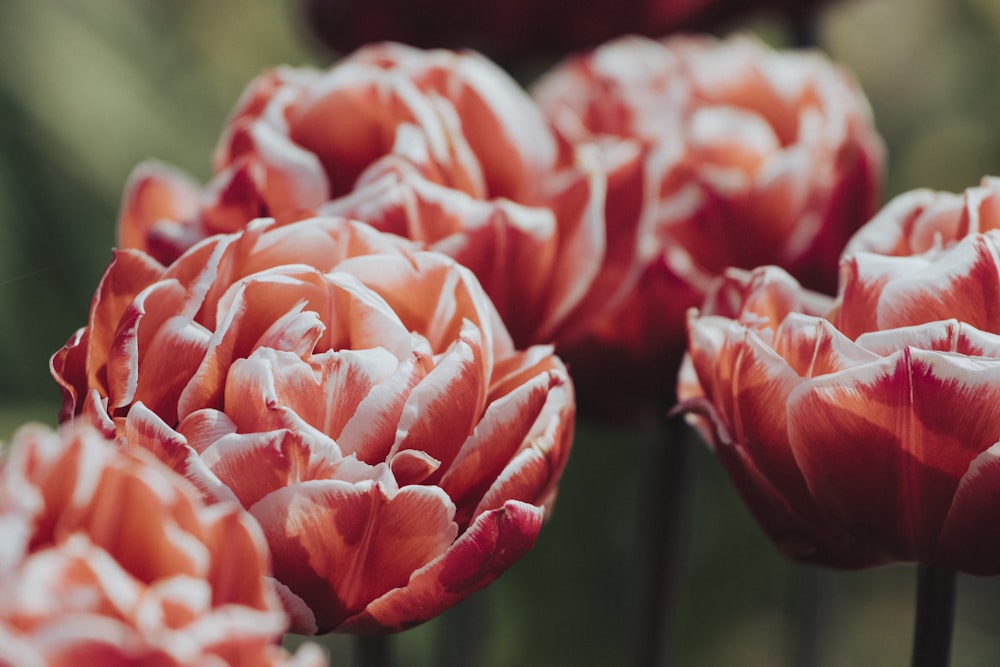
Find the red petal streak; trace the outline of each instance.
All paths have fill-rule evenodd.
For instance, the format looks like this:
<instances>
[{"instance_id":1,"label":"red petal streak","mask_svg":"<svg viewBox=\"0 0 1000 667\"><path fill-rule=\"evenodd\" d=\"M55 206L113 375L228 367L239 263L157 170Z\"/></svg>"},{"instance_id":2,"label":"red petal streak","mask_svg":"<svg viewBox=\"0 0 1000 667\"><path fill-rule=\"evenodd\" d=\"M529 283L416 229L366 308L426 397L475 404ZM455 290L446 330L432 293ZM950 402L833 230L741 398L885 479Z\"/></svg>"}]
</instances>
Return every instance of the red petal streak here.
<instances>
[{"instance_id":1,"label":"red petal streak","mask_svg":"<svg viewBox=\"0 0 1000 667\"><path fill-rule=\"evenodd\" d=\"M806 503L792 503L782 488L776 486L759 470L746 450L724 439L716 440L715 452L748 508L782 555L792 560L841 568L867 567L884 563L888 558L877 549L858 544L832 521L823 514L811 500Z\"/></svg>"},{"instance_id":2,"label":"red petal streak","mask_svg":"<svg viewBox=\"0 0 1000 667\"><path fill-rule=\"evenodd\" d=\"M404 486L414 484L419 484L440 468L440 462L429 455L417 450L408 449L397 452L389 458L389 464L398 486Z\"/></svg>"},{"instance_id":3,"label":"red petal streak","mask_svg":"<svg viewBox=\"0 0 1000 667\"><path fill-rule=\"evenodd\" d=\"M249 356L258 346L284 344L294 352L310 351L321 335L323 314L302 313L309 303L327 304L328 298L321 275L303 267L288 267L288 271L299 275L262 274L234 287L220 302L219 325L207 347L203 361L179 398L179 417L183 419L192 412L204 408L221 408L229 369L234 360Z\"/></svg>"},{"instance_id":4,"label":"red petal streak","mask_svg":"<svg viewBox=\"0 0 1000 667\"><path fill-rule=\"evenodd\" d=\"M309 480L332 478L342 457L331 442L325 447L297 432L281 430L260 433L234 434L223 437L202 452L202 459L217 477L230 488L244 507L249 508L266 495L284 487Z\"/></svg>"},{"instance_id":5,"label":"red petal streak","mask_svg":"<svg viewBox=\"0 0 1000 667\"><path fill-rule=\"evenodd\" d=\"M203 495L206 502L236 501L232 491L212 473L198 454L188 443L184 436L172 429L155 414L140 402L133 406L125 420L124 435L130 448L141 448L150 452L168 466L190 481Z\"/></svg>"},{"instance_id":6,"label":"red petal streak","mask_svg":"<svg viewBox=\"0 0 1000 667\"><path fill-rule=\"evenodd\" d=\"M133 303L138 294L158 280L163 275L163 267L144 253L132 250L118 250L102 278L92 301L87 336L87 386L92 387L107 387L107 357L117 338L121 323L127 311L134 308Z\"/></svg>"},{"instance_id":7,"label":"red petal streak","mask_svg":"<svg viewBox=\"0 0 1000 667\"><path fill-rule=\"evenodd\" d=\"M177 432L184 436L191 447L199 454L216 441L227 435L237 432L236 426L226 414L220 411L211 409L203 409L189 415L177 426Z\"/></svg>"},{"instance_id":8,"label":"red petal streak","mask_svg":"<svg viewBox=\"0 0 1000 667\"><path fill-rule=\"evenodd\" d=\"M347 618L359 612L373 600L395 588L406 585L412 573L446 551L455 539L458 529L452 520L454 508L447 496L435 487L410 486L389 497L378 483L351 484L337 481L312 481L279 490L265 497L250 510L260 523L271 546L275 576L308 604L315 614L319 633L335 629Z\"/></svg>"},{"instance_id":9,"label":"red petal streak","mask_svg":"<svg viewBox=\"0 0 1000 667\"><path fill-rule=\"evenodd\" d=\"M398 364L392 375L373 386L355 407L337 438L338 444L345 455L353 453L360 459L373 464L386 458L395 439L397 429L404 406L412 390L427 375L415 356Z\"/></svg>"},{"instance_id":10,"label":"red petal streak","mask_svg":"<svg viewBox=\"0 0 1000 667\"><path fill-rule=\"evenodd\" d=\"M246 585L262 574L270 571L267 547L262 533L254 520L235 505L222 504L212 506L205 511L209 520L204 541L210 552L214 555L207 576L212 592L212 606L231 604L245 605L261 610L270 610L275 604L266 594L268 588Z\"/></svg>"},{"instance_id":11,"label":"red petal streak","mask_svg":"<svg viewBox=\"0 0 1000 667\"><path fill-rule=\"evenodd\" d=\"M852 534L875 545L884 545L895 559L926 561L933 557L939 533L958 483L975 457L994 442L1000 430L1000 413L992 408L1000 399L1000 362L907 348L880 362L815 379L799 388L788 400L789 438L815 500Z\"/></svg>"},{"instance_id":12,"label":"red petal streak","mask_svg":"<svg viewBox=\"0 0 1000 667\"><path fill-rule=\"evenodd\" d=\"M159 257L155 244L153 232L158 225L163 224L182 226L196 217L200 192L200 186L185 173L159 162L149 161L140 164L133 170L126 183L118 225L118 238L120 247L139 249ZM177 249L171 249L170 261L178 254Z\"/></svg>"},{"instance_id":13,"label":"red petal streak","mask_svg":"<svg viewBox=\"0 0 1000 667\"><path fill-rule=\"evenodd\" d=\"M504 396L490 404L470 437L465 441L448 470L441 479L440 485L452 498L458 507L460 516L465 510L465 515L457 519L464 525L471 517L471 510L478 502L482 495L496 479L522 446L535 423L555 382L553 375L543 373L524 383L513 392ZM530 502L536 498L522 498Z\"/></svg>"},{"instance_id":14,"label":"red petal streak","mask_svg":"<svg viewBox=\"0 0 1000 667\"><path fill-rule=\"evenodd\" d=\"M408 357L413 347L413 340L409 328L400 321L400 316L365 279L360 280L352 274L356 264L349 260L337 267L346 271L329 274L327 278L332 286L331 292L330 319L323 319L328 325L327 335L322 349L362 349L378 347L384 348L399 358ZM366 256L358 259L371 259L374 265L387 264L386 269L391 270L390 266L395 263L395 258L388 259L381 256Z\"/></svg>"},{"instance_id":15,"label":"red petal streak","mask_svg":"<svg viewBox=\"0 0 1000 667\"><path fill-rule=\"evenodd\" d=\"M786 405L789 395L803 381L786 362L764 343L758 335L727 318L703 317L691 321L689 325L691 358L707 400L711 403L733 439L732 446L740 448L745 456L754 461L755 467L796 506L811 507L813 503L789 444L787 429Z\"/></svg>"},{"instance_id":16,"label":"red petal streak","mask_svg":"<svg viewBox=\"0 0 1000 667\"><path fill-rule=\"evenodd\" d=\"M577 166L589 168L587 176L592 181L591 188L596 193L606 189L602 200L587 208L586 215L593 216L598 214L604 219L597 222L603 229L605 249L601 268L568 322L561 323L554 338L560 340L570 340L585 333L590 324L591 318L603 312L609 312L633 291L642 272L639 238L641 223L644 219L641 212L644 201L644 171L641 150L637 142L629 140L615 140L608 145L601 145L595 156L580 153L576 157ZM580 265L573 266L566 255L566 270L580 270ZM536 341L553 340L543 334L535 337ZM595 181L606 173L606 182L599 185ZM595 171L591 163L596 159L602 168ZM603 211L595 210L598 203L603 205ZM553 179L557 184L564 179Z\"/></svg>"},{"instance_id":17,"label":"red petal streak","mask_svg":"<svg viewBox=\"0 0 1000 667\"><path fill-rule=\"evenodd\" d=\"M558 220L558 240L559 247L551 273L552 281L546 288L551 297L544 319L536 324L538 330L534 338L524 343L541 343L550 342L560 324L585 297L601 270L607 251L605 221L605 209L607 180L597 154L579 150L577 168L564 173L557 179L552 179L553 192L546 204L551 207ZM627 228L621 231L627 237L631 231Z\"/></svg>"},{"instance_id":18,"label":"red petal streak","mask_svg":"<svg viewBox=\"0 0 1000 667\"><path fill-rule=\"evenodd\" d=\"M284 132L279 132L265 123L256 123L249 132L254 142L254 157L263 168L263 182L261 186L270 216L278 217L282 215L315 208L330 198L330 192L323 167L316 155L292 143Z\"/></svg>"},{"instance_id":19,"label":"red petal streak","mask_svg":"<svg viewBox=\"0 0 1000 667\"><path fill-rule=\"evenodd\" d=\"M151 354L141 355L142 360L134 400L141 401L170 424L178 420L178 399L183 389L191 379L205 356L211 336L202 326L182 316L176 316L165 321L147 344L149 349L156 350Z\"/></svg>"},{"instance_id":20,"label":"red petal streak","mask_svg":"<svg viewBox=\"0 0 1000 667\"><path fill-rule=\"evenodd\" d=\"M484 512L500 508L509 501L518 501L541 507L546 499L541 492L553 487L552 480L557 471L545 450L552 448L550 442L541 442L538 447L532 446L521 450L509 463L481 498L477 506L470 512L470 507L463 508L465 522L474 520ZM544 507L545 511L549 511L552 507Z\"/></svg>"},{"instance_id":21,"label":"red petal streak","mask_svg":"<svg viewBox=\"0 0 1000 667\"><path fill-rule=\"evenodd\" d=\"M363 612L343 622L339 629L343 631L371 633L399 631L428 620L491 582L533 547L542 524L544 512L541 508L510 500L502 508L482 513L463 535L444 554L415 573L404 586L391 591L369 604Z\"/></svg>"},{"instance_id":22,"label":"red petal streak","mask_svg":"<svg viewBox=\"0 0 1000 667\"><path fill-rule=\"evenodd\" d=\"M161 327L172 317L179 314L183 305L184 288L175 280L157 282L138 294L122 315L108 353L107 370L109 407L113 409L126 407L136 399L135 395L139 379L139 372ZM92 339L91 350L97 341ZM155 352L151 359L158 359Z\"/></svg>"},{"instance_id":23,"label":"red petal streak","mask_svg":"<svg viewBox=\"0 0 1000 667\"><path fill-rule=\"evenodd\" d=\"M982 356L996 359L1000 358L1000 335L984 332L957 320L952 319L919 325L863 334L857 340L857 345L882 356L888 356L905 347L912 347L924 350L955 353L968 356Z\"/></svg>"},{"instance_id":24,"label":"red petal streak","mask_svg":"<svg viewBox=\"0 0 1000 667\"><path fill-rule=\"evenodd\" d=\"M440 461L443 470L449 466L483 414L488 378L483 375L479 331L470 326L464 329L460 340L456 341L431 372L411 392L401 415L393 452L411 449L424 452Z\"/></svg>"},{"instance_id":25,"label":"red petal streak","mask_svg":"<svg viewBox=\"0 0 1000 667\"><path fill-rule=\"evenodd\" d=\"M467 321L482 328L484 336L491 338L482 345L487 352L484 361L487 367L492 364L492 336L500 336L499 330L494 333L491 326L487 326L496 311L478 286L475 278L467 269L458 266L451 260L437 253L419 252L412 258L386 258L374 256L357 257L343 263L340 268L359 278L366 286L380 295L402 322L406 330L418 333L427 339L435 353L443 352L460 335ZM353 345L357 348L371 345Z\"/></svg>"},{"instance_id":26,"label":"red petal streak","mask_svg":"<svg viewBox=\"0 0 1000 667\"><path fill-rule=\"evenodd\" d=\"M900 270L882 291L877 311L879 328L886 329L954 318L984 331L1000 334L1000 236L1000 232L990 232L986 234L967 237L932 261L921 266L909 258L893 258L900 263L914 263L914 267L904 272Z\"/></svg>"},{"instance_id":27,"label":"red petal streak","mask_svg":"<svg viewBox=\"0 0 1000 667\"><path fill-rule=\"evenodd\" d=\"M772 347L792 368L800 377L809 378L835 372L869 362L878 360L879 356L857 345L838 331L825 319L794 313L790 313L776 330Z\"/></svg>"},{"instance_id":28,"label":"red petal streak","mask_svg":"<svg viewBox=\"0 0 1000 667\"><path fill-rule=\"evenodd\" d=\"M432 249L449 255L473 271L503 317L514 339L523 345L531 344L544 334L539 331L549 319L549 311L558 306L571 307L575 302L565 304L552 280L559 275L556 265L559 235L552 212L547 209L522 206L509 202L502 201L488 204L488 214L466 219L463 231L432 244ZM571 271L572 276L580 271Z\"/></svg>"},{"instance_id":29,"label":"red petal streak","mask_svg":"<svg viewBox=\"0 0 1000 667\"><path fill-rule=\"evenodd\" d=\"M63 395L63 399L59 415L60 422L70 419L77 413L80 407L80 398L87 393L87 364L89 331L84 327L77 330L64 346L51 357L49 364L50 374L60 386Z\"/></svg>"},{"instance_id":30,"label":"red petal streak","mask_svg":"<svg viewBox=\"0 0 1000 667\"><path fill-rule=\"evenodd\" d=\"M289 355L278 356L271 350L259 350L254 356L270 363L274 377L274 400L277 405L286 406L308 423L338 442L346 423L356 414L360 404L379 386L393 377L399 365L397 358L385 350L376 348L368 350L345 350L313 356L307 364ZM364 442L364 452L370 451L373 457L362 457L373 463L383 460L392 442L392 434L382 431L383 442ZM379 392L397 400L381 408L379 418L397 423L402 406L401 396L393 397L403 387L394 387L395 392ZM235 386L241 382L237 374L232 379Z\"/></svg>"}]
</instances>

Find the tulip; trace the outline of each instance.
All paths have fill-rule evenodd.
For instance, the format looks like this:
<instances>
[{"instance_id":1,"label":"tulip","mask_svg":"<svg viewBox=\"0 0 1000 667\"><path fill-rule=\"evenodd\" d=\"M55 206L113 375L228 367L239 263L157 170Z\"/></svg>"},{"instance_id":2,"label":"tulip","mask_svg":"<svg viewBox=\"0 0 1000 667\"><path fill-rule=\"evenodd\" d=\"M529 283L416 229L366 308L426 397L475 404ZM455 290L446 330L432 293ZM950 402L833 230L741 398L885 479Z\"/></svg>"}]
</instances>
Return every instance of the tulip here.
<instances>
[{"instance_id":1,"label":"tulip","mask_svg":"<svg viewBox=\"0 0 1000 667\"><path fill-rule=\"evenodd\" d=\"M564 367L548 346L517 350L475 276L444 255L420 250L411 242L344 219L315 218L281 226L262 218L238 234L214 236L197 244L166 268L139 250L119 250L97 289L88 323L52 359L52 372L64 391L64 417L80 414L135 447L148 449L192 481L212 503L235 499L260 523L270 547L280 594L297 632L391 632L423 622L490 582L533 546L569 452L574 411L572 387Z\"/></svg>"},{"instance_id":2,"label":"tulip","mask_svg":"<svg viewBox=\"0 0 1000 667\"><path fill-rule=\"evenodd\" d=\"M614 138L636 142L641 146L645 187L632 197L633 210L607 210L608 236L638 214L641 279L629 297L595 318L587 335L560 349L571 361L579 383L605 385L608 376L625 377L637 391L656 395L678 364L686 341L684 326L686 309L701 305L712 280L730 266L746 268L769 264L781 265L811 289L834 292L839 254L850 235L876 211L884 150L863 94L849 75L817 53L778 52L745 35L724 39L684 36L657 41L636 37L623 38L564 62L539 81L533 94L560 135L572 145ZM609 201L623 201L611 191Z\"/></svg>"},{"instance_id":3,"label":"tulip","mask_svg":"<svg viewBox=\"0 0 1000 667\"><path fill-rule=\"evenodd\" d=\"M1000 574L1000 543L982 529L996 500L995 470L1000 422L993 407L1000 382L1000 318L996 304L1000 284L1000 180L987 178L961 195L916 189L892 200L848 242L841 264L841 283L836 301L806 291L788 275L773 267L727 274L699 312L690 313L690 353L678 383L682 409L706 436L752 512L782 553L793 559L842 568L864 567L895 561L919 562L913 666L948 665L954 614L956 571L989 576Z\"/></svg>"},{"instance_id":4,"label":"tulip","mask_svg":"<svg viewBox=\"0 0 1000 667\"><path fill-rule=\"evenodd\" d=\"M424 247L448 254L475 272L519 347L566 338L624 295L638 278L635 218L624 221L612 236L605 233L605 207L621 206L605 199L609 187L628 195L641 188L637 149L624 141L572 148L560 142L529 97L510 77L485 58L472 52L422 51L398 44L377 44L359 50L325 71L284 67L267 72L250 83L230 117L216 152L215 174L204 191L186 174L160 163L145 163L136 168L126 188L119 224L120 245L140 249L168 264L197 241L212 234L237 232L255 217L268 216L283 224L315 213L353 218L420 242Z\"/></svg>"},{"instance_id":5,"label":"tulip","mask_svg":"<svg viewBox=\"0 0 1000 667\"><path fill-rule=\"evenodd\" d=\"M844 256L840 292L834 303L804 291L789 275L772 266L747 273L730 272L715 298L689 316L690 360L680 384L681 405L706 436L754 515L784 555L797 560L844 568L861 567L906 560L981 575L1000 575L1000 542L982 529L996 500L995 461L1000 433L1000 414L994 409L1000 380L1000 320L996 306L1000 285L1000 231L974 232L956 238L935 234L934 245L916 256L892 256L860 251ZM909 222L931 216L932 206L913 216L895 217L912 235L906 244L913 249L924 246L926 227ZM889 204L873 224L880 226L923 195L910 193ZM971 221L978 209L972 205L963 214Z\"/></svg>"},{"instance_id":6,"label":"tulip","mask_svg":"<svg viewBox=\"0 0 1000 667\"><path fill-rule=\"evenodd\" d=\"M15 436L0 470L0 533L4 538L0 558L0 664L19 666L145 664L193 667L203 665L311 667L326 663L315 645L304 645L293 658L275 644L288 624L269 576L267 549L258 526L235 504L202 505L194 487L145 452L125 452L82 423L55 433L40 426L24 427Z\"/></svg>"}]
</instances>

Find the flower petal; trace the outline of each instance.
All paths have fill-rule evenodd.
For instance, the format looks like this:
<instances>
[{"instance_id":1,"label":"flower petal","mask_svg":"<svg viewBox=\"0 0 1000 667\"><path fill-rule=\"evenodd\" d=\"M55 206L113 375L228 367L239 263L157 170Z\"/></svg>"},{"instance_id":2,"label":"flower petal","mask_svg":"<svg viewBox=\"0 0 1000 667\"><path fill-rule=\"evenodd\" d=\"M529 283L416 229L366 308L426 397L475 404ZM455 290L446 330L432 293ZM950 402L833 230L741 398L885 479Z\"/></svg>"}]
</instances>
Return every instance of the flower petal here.
<instances>
[{"instance_id":1,"label":"flower petal","mask_svg":"<svg viewBox=\"0 0 1000 667\"><path fill-rule=\"evenodd\" d=\"M403 488L389 496L380 484L315 480L281 489L265 497L249 510L260 523L271 547L275 575L314 610L319 633L336 629L347 618L361 611L368 603L394 588L405 585L412 573L433 560L449 547L456 537L457 527L452 520L455 508L444 493L435 487L413 486Z\"/></svg>"},{"instance_id":2,"label":"flower petal","mask_svg":"<svg viewBox=\"0 0 1000 667\"><path fill-rule=\"evenodd\" d=\"M934 560L963 571L982 576L995 576L1000 570L1000 535L995 531L983 528L992 522L993 511L1000 499L1000 443L995 443L976 457L960 481L942 528L940 540Z\"/></svg>"},{"instance_id":3,"label":"flower petal","mask_svg":"<svg viewBox=\"0 0 1000 667\"><path fill-rule=\"evenodd\" d=\"M502 508L482 513L463 535L441 556L413 574L405 585L390 591L372 602L360 613L344 621L339 628L344 631L370 633L399 631L426 621L491 582L533 547L543 521L543 509L517 501L509 501Z\"/></svg>"},{"instance_id":4,"label":"flower petal","mask_svg":"<svg viewBox=\"0 0 1000 667\"><path fill-rule=\"evenodd\" d=\"M959 481L977 455L991 445L1000 431L1000 413L989 407L1000 399L1000 363L991 360L907 348L879 362L814 379L798 388L788 399L788 429L793 451L816 501L860 541L883 547L893 558L927 560L933 556L939 533Z\"/></svg>"}]
</instances>

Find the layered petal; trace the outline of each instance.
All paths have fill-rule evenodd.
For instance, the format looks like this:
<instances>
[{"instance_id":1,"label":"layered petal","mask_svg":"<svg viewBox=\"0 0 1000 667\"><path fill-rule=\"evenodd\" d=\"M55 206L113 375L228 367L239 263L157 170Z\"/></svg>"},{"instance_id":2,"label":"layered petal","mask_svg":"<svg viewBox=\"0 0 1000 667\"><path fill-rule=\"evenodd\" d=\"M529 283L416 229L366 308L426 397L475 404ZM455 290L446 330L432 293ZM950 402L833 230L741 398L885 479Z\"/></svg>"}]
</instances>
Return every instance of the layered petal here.
<instances>
[{"instance_id":1,"label":"layered petal","mask_svg":"<svg viewBox=\"0 0 1000 667\"><path fill-rule=\"evenodd\" d=\"M241 233L206 238L170 264L121 289L107 276L91 317L101 335L82 329L52 361L52 372L65 390L64 412L91 422L127 444L129 451L148 452L187 478L208 504L237 504L261 523L274 560L273 584L296 632L310 633L361 628L350 620L433 565L435 578L452 576L441 568L458 562L444 558L472 532L485 530L479 519L516 501L541 516L550 509L571 445L575 400L566 370L548 346L518 350L474 274L445 255L421 250L411 242L341 218L311 218L283 225L267 220L252 221ZM402 620L387 616L385 632L422 622L490 581L534 542L535 526L486 537L477 563L461 558L461 566L482 568L465 589L426 589L440 598ZM168 529L170 524L139 525L153 501L124 482L102 482L110 499L94 516L94 535L117 545L125 534L110 529L111 506L129 504L113 515L137 535ZM201 556L171 543L141 565L148 570L187 563L186 577L198 569ZM232 574L212 569L211 580L235 596L236 565ZM118 262L145 266L138 251L127 251ZM163 590L163 606L173 609L178 589Z\"/></svg>"},{"instance_id":2,"label":"layered petal","mask_svg":"<svg viewBox=\"0 0 1000 667\"><path fill-rule=\"evenodd\" d=\"M744 35L721 40L704 37L672 37L657 41L639 37L624 37L569 59L541 78L533 94L560 135L573 145L620 140L640 146L641 184L609 181L608 239L619 230L636 235L641 278L626 298L595 318L586 333L564 351L589 384L603 386L606 377L620 372L641 395L662 393L661 377L673 376L683 351L685 311L702 304L714 279L729 267L781 266L810 289L835 292L838 256L849 237L876 211L884 152L864 96L847 73L815 54L776 52ZM628 195L615 189L629 187Z\"/></svg>"},{"instance_id":3,"label":"layered petal","mask_svg":"<svg viewBox=\"0 0 1000 667\"><path fill-rule=\"evenodd\" d=\"M894 559L932 561L942 526L959 482L979 453L991 447L1000 432L1000 419L989 406L996 398L1000 365L995 361L905 347L880 362L819 378L801 388L788 400L789 438L813 496L860 541L878 544Z\"/></svg>"},{"instance_id":4,"label":"layered petal","mask_svg":"<svg viewBox=\"0 0 1000 667\"><path fill-rule=\"evenodd\" d=\"M235 504L202 505L191 485L140 449L131 454L78 422L57 434L40 427L25 428L16 435L0 468L0 514L10 523L18 524L28 539L16 544L0 570L0 643L4 648L4 659L21 664L154 664L170 666L199 665L320 665L326 662L313 646L293 658L274 645L288 624L269 579L270 563L261 529Z\"/></svg>"},{"instance_id":5,"label":"layered petal","mask_svg":"<svg viewBox=\"0 0 1000 667\"><path fill-rule=\"evenodd\" d=\"M478 277L520 347L578 337L594 317L625 297L639 277L639 202L644 176L638 144L618 139L571 147L550 126L533 100L500 68L474 51L419 50L402 44L382 43L365 46L325 71L284 67L264 73L248 85L225 126L216 151L213 177L203 189L162 164L137 167L122 207L120 238L125 246L149 251L166 264L211 234L238 232L264 216L285 224L316 213L353 217L455 258ZM611 230L606 223L608 216L620 219Z\"/></svg>"},{"instance_id":6,"label":"layered petal","mask_svg":"<svg viewBox=\"0 0 1000 667\"><path fill-rule=\"evenodd\" d=\"M702 315L693 310L689 320L690 352L679 383L681 407L708 438L759 522L787 556L839 567L854 567L894 561L917 561L977 574L992 574L1000 570L1000 550L981 525L992 504L1000 421L994 408L1000 383L1000 325L994 310L1000 284L993 198L997 182L989 178L961 198L918 190L896 199L858 234L841 262L841 286L835 301L814 300L771 268L732 274L717 285ZM812 550L789 550L784 541L790 534L800 547L803 534Z\"/></svg>"},{"instance_id":7,"label":"layered petal","mask_svg":"<svg viewBox=\"0 0 1000 667\"><path fill-rule=\"evenodd\" d=\"M436 614L463 598L471 591L480 589L492 581L533 547L542 525L543 513L537 506L510 500L501 508L481 514L470 528L444 553L413 574L405 585L391 590L371 603L360 613L347 620L343 627L355 632L372 632L397 631L413 626L428 616Z\"/></svg>"},{"instance_id":8,"label":"layered petal","mask_svg":"<svg viewBox=\"0 0 1000 667\"><path fill-rule=\"evenodd\" d=\"M320 633L334 629L384 593L405 584L411 574L444 552L455 539L458 529L452 520L454 505L439 488L431 486L408 486L391 495L378 483L350 484L335 480L315 480L279 490L252 506L249 511L260 523L271 545L275 575L301 597L313 612Z\"/></svg>"}]
</instances>

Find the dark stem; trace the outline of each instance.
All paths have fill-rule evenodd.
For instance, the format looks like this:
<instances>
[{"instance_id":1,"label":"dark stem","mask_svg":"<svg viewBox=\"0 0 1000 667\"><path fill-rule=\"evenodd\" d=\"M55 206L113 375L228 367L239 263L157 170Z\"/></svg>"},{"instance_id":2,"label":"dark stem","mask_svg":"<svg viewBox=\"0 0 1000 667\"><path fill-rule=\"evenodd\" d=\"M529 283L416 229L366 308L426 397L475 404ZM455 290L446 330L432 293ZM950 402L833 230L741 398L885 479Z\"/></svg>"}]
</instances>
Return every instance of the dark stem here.
<instances>
[{"instance_id":1,"label":"dark stem","mask_svg":"<svg viewBox=\"0 0 1000 667\"><path fill-rule=\"evenodd\" d=\"M387 635L355 635L354 667L389 667L391 663L391 637Z\"/></svg>"},{"instance_id":2,"label":"dark stem","mask_svg":"<svg viewBox=\"0 0 1000 667\"><path fill-rule=\"evenodd\" d=\"M646 574L640 609L637 665L644 667L666 665L670 663L674 624L683 555L682 539L686 522L690 470L688 450L685 440L686 425L682 417L675 416L670 418L658 417L656 421L657 436L654 440L652 455L647 477L647 507L645 531L647 546Z\"/></svg>"},{"instance_id":3,"label":"dark stem","mask_svg":"<svg viewBox=\"0 0 1000 667\"><path fill-rule=\"evenodd\" d=\"M954 620L956 584L956 574L954 570L940 566L920 564L918 572L917 601L912 658L911 667L947 667L950 661L950 651Z\"/></svg>"}]
</instances>

